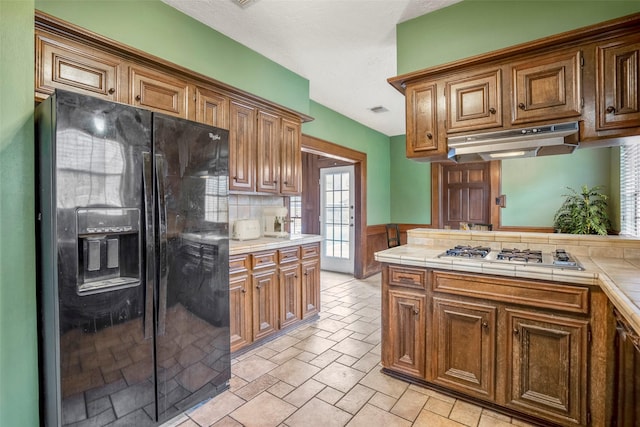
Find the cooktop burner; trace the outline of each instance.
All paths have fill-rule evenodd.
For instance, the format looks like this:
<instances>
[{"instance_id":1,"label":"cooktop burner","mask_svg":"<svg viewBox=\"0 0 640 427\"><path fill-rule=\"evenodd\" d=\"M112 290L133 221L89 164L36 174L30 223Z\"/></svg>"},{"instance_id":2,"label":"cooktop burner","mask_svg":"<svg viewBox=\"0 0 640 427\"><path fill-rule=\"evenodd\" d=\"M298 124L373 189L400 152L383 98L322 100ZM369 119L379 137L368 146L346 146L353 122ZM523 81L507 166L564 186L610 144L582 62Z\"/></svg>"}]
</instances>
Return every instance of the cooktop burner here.
<instances>
[{"instance_id":1,"label":"cooktop burner","mask_svg":"<svg viewBox=\"0 0 640 427\"><path fill-rule=\"evenodd\" d=\"M468 246L458 245L451 249L449 249L444 253L448 256L460 257L475 258L484 258L490 253L491 249L488 247L484 247L478 246L474 247Z\"/></svg>"},{"instance_id":2,"label":"cooktop burner","mask_svg":"<svg viewBox=\"0 0 640 427\"><path fill-rule=\"evenodd\" d=\"M563 249L558 249L552 252L544 252L540 250L511 248L504 248L499 251L492 252L490 247L457 245L453 248L447 250L438 257L453 257L474 259L478 261L502 263L527 264L532 264L541 267L547 267L578 270L585 270L579 262Z\"/></svg>"}]
</instances>

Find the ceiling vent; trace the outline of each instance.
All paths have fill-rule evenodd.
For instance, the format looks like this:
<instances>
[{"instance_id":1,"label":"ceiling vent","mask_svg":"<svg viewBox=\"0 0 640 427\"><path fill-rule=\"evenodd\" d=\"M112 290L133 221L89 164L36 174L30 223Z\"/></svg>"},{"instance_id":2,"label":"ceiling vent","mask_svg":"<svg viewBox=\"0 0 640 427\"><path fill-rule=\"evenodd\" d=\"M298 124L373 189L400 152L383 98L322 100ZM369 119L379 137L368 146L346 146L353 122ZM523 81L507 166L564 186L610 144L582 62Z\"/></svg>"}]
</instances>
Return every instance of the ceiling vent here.
<instances>
[{"instance_id":1,"label":"ceiling vent","mask_svg":"<svg viewBox=\"0 0 640 427\"><path fill-rule=\"evenodd\" d=\"M234 3L243 9L245 9L257 2L259 0L230 0Z\"/></svg>"},{"instance_id":2,"label":"ceiling vent","mask_svg":"<svg viewBox=\"0 0 640 427\"><path fill-rule=\"evenodd\" d=\"M370 108L370 112L371 111L375 113L381 113L389 111L389 110L382 106L378 106Z\"/></svg>"}]
</instances>

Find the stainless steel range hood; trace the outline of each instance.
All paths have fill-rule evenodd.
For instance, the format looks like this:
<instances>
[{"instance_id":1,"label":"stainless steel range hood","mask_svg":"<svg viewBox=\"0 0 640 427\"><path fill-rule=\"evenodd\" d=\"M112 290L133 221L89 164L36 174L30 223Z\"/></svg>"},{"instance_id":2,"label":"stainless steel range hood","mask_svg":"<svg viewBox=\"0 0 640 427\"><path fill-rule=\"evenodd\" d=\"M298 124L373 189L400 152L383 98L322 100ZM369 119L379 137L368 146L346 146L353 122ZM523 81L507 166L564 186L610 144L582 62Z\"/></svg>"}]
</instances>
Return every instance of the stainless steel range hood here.
<instances>
[{"instance_id":1,"label":"stainless steel range hood","mask_svg":"<svg viewBox=\"0 0 640 427\"><path fill-rule=\"evenodd\" d=\"M502 131L454 137L448 138L448 158L459 163L474 161L485 161L572 153L578 145L578 122L565 123Z\"/></svg>"}]
</instances>

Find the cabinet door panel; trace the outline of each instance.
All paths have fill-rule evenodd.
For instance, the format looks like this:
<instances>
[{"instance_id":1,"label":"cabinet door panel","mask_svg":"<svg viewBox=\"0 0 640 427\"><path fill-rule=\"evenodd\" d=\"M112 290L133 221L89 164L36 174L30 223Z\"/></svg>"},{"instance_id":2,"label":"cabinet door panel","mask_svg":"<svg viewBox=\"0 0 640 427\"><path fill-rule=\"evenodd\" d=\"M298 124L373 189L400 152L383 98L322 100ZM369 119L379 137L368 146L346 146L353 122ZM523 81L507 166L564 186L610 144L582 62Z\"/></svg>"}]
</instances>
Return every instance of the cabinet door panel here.
<instances>
[{"instance_id":1,"label":"cabinet door panel","mask_svg":"<svg viewBox=\"0 0 640 427\"><path fill-rule=\"evenodd\" d=\"M114 101L118 101L119 92L118 75L120 60L105 53L87 49L81 46L77 46L70 42L64 42L50 38L42 34L36 34L36 60L38 64L36 71L36 91L41 92L52 93L54 88L70 90Z\"/></svg>"},{"instance_id":2,"label":"cabinet door panel","mask_svg":"<svg viewBox=\"0 0 640 427\"><path fill-rule=\"evenodd\" d=\"M433 314L431 319L433 331L433 342L429 346L435 350L428 379L445 386L479 398L493 400L495 396L495 374L496 324L497 308L493 306L443 299L435 297L433 301Z\"/></svg>"},{"instance_id":3,"label":"cabinet door panel","mask_svg":"<svg viewBox=\"0 0 640 427\"><path fill-rule=\"evenodd\" d=\"M497 69L484 73L447 81L445 93L447 97L447 132L468 131L502 126L502 111L501 70Z\"/></svg>"},{"instance_id":4,"label":"cabinet door panel","mask_svg":"<svg viewBox=\"0 0 640 427\"><path fill-rule=\"evenodd\" d=\"M251 343L252 337L251 331L252 321L252 317L251 312L252 308L251 301L251 282L248 274L239 274L235 275L231 275L229 281L230 297L230 337L231 353Z\"/></svg>"},{"instance_id":5,"label":"cabinet door panel","mask_svg":"<svg viewBox=\"0 0 640 427\"><path fill-rule=\"evenodd\" d=\"M302 171L301 138L301 128L299 123L286 119L282 119L282 137L281 152L280 175L280 194L295 195L301 193Z\"/></svg>"},{"instance_id":6,"label":"cabinet door panel","mask_svg":"<svg viewBox=\"0 0 640 427\"><path fill-rule=\"evenodd\" d=\"M299 263L280 267L279 285L280 289L280 329L288 326L302 319L302 286Z\"/></svg>"},{"instance_id":7,"label":"cabinet door panel","mask_svg":"<svg viewBox=\"0 0 640 427\"><path fill-rule=\"evenodd\" d=\"M195 88L196 108L195 120L213 126L225 129L229 129L229 98L211 90L199 87Z\"/></svg>"},{"instance_id":8,"label":"cabinet door panel","mask_svg":"<svg viewBox=\"0 0 640 427\"><path fill-rule=\"evenodd\" d=\"M446 143L440 141L437 126L437 87L435 83L422 84L412 85L408 86L405 92L406 102L406 129L407 133L406 148L406 153L407 157L437 157L446 155L447 151Z\"/></svg>"},{"instance_id":9,"label":"cabinet door panel","mask_svg":"<svg viewBox=\"0 0 640 427\"><path fill-rule=\"evenodd\" d=\"M540 120L579 116L581 112L581 51L569 52L543 56L512 66L513 101L512 110L512 123L517 124Z\"/></svg>"},{"instance_id":10,"label":"cabinet door panel","mask_svg":"<svg viewBox=\"0 0 640 427\"><path fill-rule=\"evenodd\" d=\"M586 379L588 322L544 314L506 309L507 325L511 332L507 337L508 358L510 364L507 383L507 406L555 422L585 424L587 417L587 384Z\"/></svg>"},{"instance_id":11,"label":"cabinet door panel","mask_svg":"<svg viewBox=\"0 0 640 427\"><path fill-rule=\"evenodd\" d=\"M602 45L597 48L598 72L597 80L598 84L598 100L597 104L598 118L598 129L613 129L640 126L640 106L638 80L640 76L640 35L636 34L632 36L614 41L606 45Z\"/></svg>"},{"instance_id":12,"label":"cabinet door panel","mask_svg":"<svg viewBox=\"0 0 640 427\"><path fill-rule=\"evenodd\" d=\"M245 105L232 101L230 105L229 166L230 182L229 186L230 190L255 191L255 165L254 161L255 155L255 136L256 112L253 107Z\"/></svg>"},{"instance_id":13,"label":"cabinet door panel","mask_svg":"<svg viewBox=\"0 0 640 427\"><path fill-rule=\"evenodd\" d=\"M302 273L302 314L303 318L306 318L316 314L320 311L320 263L319 258L308 260L306 260L301 263Z\"/></svg>"},{"instance_id":14,"label":"cabinet door panel","mask_svg":"<svg viewBox=\"0 0 640 427\"><path fill-rule=\"evenodd\" d=\"M386 366L419 378L425 378L425 345L426 315L425 311L426 303L426 296L414 293L395 290L389 290L388 310L389 316L389 329L388 333L389 343L392 347L390 352L383 352L385 359L382 363Z\"/></svg>"},{"instance_id":15,"label":"cabinet door panel","mask_svg":"<svg viewBox=\"0 0 640 427\"><path fill-rule=\"evenodd\" d=\"M257 156L256 160L257 166L257 177L256 190L259 192L266 192L277 193L279 189L280 141L281 136L280 131L280 118L274 115L260 111L258 114L257 131Z\"/></svg>"},{"instance_id":16,"label":"cabinet door panel","mask_svg":"<svg viewBox=\"0 0 640 427\"><path fill-rule=\"evenodd\" d=\"M131 87L129 103L132 105L183 118L190 118L188 105L189 87L187 83L170 75L147 69L137 66L131 66L129 70L129 79Z\"/></svg>"},{"instance_id":17,"label":"cabinet door panel","mask_svg":"<svg viewBox=\"0 0 640 427\"><path fill-rule=\"evenodd\" d=\"M275 269L268 269L258 273L254 272L252 277L253 285L252 290L253 294L253 341L272 334L278 330L278 313L277 309L278 303L278 281L277 274Z\"/></svg>"}]
</instances>

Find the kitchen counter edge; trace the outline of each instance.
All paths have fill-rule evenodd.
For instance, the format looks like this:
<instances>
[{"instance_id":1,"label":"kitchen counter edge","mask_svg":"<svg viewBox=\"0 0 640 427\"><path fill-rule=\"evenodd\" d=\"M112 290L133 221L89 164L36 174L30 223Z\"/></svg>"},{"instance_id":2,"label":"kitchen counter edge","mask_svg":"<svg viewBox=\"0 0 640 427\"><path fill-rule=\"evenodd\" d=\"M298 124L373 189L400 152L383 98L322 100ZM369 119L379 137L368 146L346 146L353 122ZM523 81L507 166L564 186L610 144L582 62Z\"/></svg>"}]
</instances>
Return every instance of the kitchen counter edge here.
<instances>
[{"instance_id":1,"label":"kitchen counter edge","mask_svg":"<svg viewBox=\"0 0 640 427\"><path fill-rule=\"evenodd\" d=\"M322 236L318 235L304 234L299 235L293 235L286 238L276 238L264 237L257 239L240 241L236 240L230 240L229 245L229 251L230 255L236 255L262 251L265 250L275 249L321 242Z\"/></svg>"}]
</instances>

